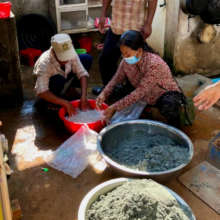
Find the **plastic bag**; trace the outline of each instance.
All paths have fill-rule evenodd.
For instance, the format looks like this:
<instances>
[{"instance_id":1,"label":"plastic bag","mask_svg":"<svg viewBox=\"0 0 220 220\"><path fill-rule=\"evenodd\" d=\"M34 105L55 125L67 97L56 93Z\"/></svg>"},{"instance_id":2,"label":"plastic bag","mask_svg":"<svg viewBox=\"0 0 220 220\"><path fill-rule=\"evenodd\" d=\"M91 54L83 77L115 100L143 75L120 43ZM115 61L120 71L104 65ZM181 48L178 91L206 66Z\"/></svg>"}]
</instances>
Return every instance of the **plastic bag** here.
<instances>
[{"instance_id":1,"label":"plastic bag","mask_svg":"<svg viewBox=\"0 0 220 220\"><path fill-rule=\"evenodd\" d=\"M125 121L138 119L143 111L147 104L147 103L143 101L140 101L118 112L116 112L110 121L110 124L114 124L120 122Z\"/></svg>"},{"instance_id":2,"label":"plastic bag","mask_svg":"<svg viewBox=\"0 0 220 220\"><path fill-rule=\"evenodd\" d=\"M94 131L90 129L89 129L87 125L83 125L77 132L68 139L55 151L49 156L44 160L48 163L48 165L69 175L75 178L88 166L89 162L89 158L92 154L97 152L97 136L98 134Z\"/></svg>"}]
</instances>

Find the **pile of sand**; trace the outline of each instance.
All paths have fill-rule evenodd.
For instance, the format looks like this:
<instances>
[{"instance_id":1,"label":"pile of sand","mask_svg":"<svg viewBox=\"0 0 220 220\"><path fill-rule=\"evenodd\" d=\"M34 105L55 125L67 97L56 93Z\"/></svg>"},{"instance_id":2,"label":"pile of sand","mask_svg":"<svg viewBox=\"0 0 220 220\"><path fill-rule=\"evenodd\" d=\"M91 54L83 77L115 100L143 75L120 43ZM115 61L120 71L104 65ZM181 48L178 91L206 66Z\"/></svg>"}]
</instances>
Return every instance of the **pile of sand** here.
<instances>
[{"instance_id":1,"label":"pile of sand","mask_svg":"<svg viewBox=\"0 0 220 220\"><path fill-rule=\"evenodd\" d=\"M181 207L174 197L162 186L154 181L144 179L146 180L135 180L129 181L109 192L103 195L99 196L97 200L91 205L86 214L86 219L89 220L188 220L190 219L184 211L188 208L184 207Z\"/></svg>"}]
</instances>

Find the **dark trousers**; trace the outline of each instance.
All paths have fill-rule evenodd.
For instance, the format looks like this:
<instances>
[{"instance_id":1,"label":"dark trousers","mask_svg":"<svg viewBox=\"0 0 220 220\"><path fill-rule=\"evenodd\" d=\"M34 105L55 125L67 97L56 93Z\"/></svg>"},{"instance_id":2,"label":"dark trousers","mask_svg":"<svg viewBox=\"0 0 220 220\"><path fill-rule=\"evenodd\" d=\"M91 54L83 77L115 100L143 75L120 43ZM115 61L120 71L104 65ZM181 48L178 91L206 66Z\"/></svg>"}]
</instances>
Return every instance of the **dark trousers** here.
<instances>
[{"instance_id":1,"label":"dark trousers","mask_svg":"<svg viewBox=\"0 0 220 220\"><path fill-rule=\"evenodd\" d=\"M184 104L185 97L183 94L183 93L176 91L167 91L160 97L158 99L155 106L156 107L158 108L162 116L163 115L167 120L169 122L167 123L176 127L180 127L180 110L181 108Z\"/></svg>"},{"instance_id":2,"label":"dark trousers","mask_svg":"<svg viewBox=\"0 0 220 220\"><path fill-rule=\"evenodd\" d=\"M69 87L80 88L80 82L76 75L77 74L71 73L68 74L67 78L66 78L61 75L55 75L50 78L49 83L49 89L53 94L57 96L62 97L62 94L61 94L64 88L64 86L68 81L72 79L71 86ZM81 54L83 55L79 55L80 60L85 69L89 72L90 69L92 64L92 56L91 56L87 54Z\"/></svg>"},{"instance_id":3,"label":"dark trousers","mask_svg":"<svg viewBox=\"0 0 220 220\"><path fill-rule=\"evenodd\" d=\"M104 47L100 55L99 60L99 68L104 86L106 86L116 72L116 71L118 67L118 62L121 55L121 54L119 46L119 40L121 35L117 35L113 33L111 29L109 29L107 33L106 38L104 43Z\"/></svg>"}]
</instances>

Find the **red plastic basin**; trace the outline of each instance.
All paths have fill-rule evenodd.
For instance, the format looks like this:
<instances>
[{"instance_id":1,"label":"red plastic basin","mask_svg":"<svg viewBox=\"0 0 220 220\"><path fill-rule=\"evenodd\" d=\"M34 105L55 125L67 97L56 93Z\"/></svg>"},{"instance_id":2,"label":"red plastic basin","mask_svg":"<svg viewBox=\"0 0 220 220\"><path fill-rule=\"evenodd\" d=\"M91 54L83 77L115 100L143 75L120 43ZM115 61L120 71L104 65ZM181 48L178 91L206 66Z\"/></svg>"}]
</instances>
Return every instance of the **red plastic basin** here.
<instances>
[{"instance_id":1,"label":"red plastic basin","mask_svg":"<svg viewBox=\"0 0 220 220\"><path fill-rule=\"evenodd\" d=\"M0 4L0 18L8 18L10 16L11 4L10 2L3 2L1 3Z\"/></svg>"},{"instance_id":2,"label":"red plastic basin","mask_svg":"<svg viewBox=\"0 0 220 220\"><path fill-rule=\"evenodd\" d=\"M66 113L66 109L64 107L59 110L59 116L62 121L63 121L66 128L69 132L73 133L77 131L82 125L87 124L89 128L98 132L107 124L105 122L100 120L92 123L78 123L71 122L65 119ZM74 108L79 108L80 100L75 100L70 103L72 104ZM92 109L96 109L96 101L94 100L88 100ZM107 105L103 103L101 110L104 110L108 108L108 105Z\"/></svg>"}]
</instances>

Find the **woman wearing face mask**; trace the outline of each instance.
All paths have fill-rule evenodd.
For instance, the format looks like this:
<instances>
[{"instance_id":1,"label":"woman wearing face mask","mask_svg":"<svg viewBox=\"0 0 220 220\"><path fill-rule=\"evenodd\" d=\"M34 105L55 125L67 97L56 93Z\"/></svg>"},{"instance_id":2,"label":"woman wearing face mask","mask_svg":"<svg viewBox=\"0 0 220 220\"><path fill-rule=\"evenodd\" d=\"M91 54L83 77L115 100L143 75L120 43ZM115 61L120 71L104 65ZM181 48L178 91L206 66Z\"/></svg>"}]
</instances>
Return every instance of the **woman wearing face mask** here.
<instances>
[{"instance_id":1,"label":"woman wearing face mask","mask_svg":"<svg viewBox=\"0 0 220 220\"><path fill-rule=\"evenodd\" d=\"M147 105L157 107L162 115L165 116L169 123L178 127L180 121L179 112L180 106L183 105L184 96L180 90L176 82L173 78L170 70L167 64L156 54L151 51L145 42L140 32L129 30L122 35L120 39L120 48L123 58L115 75L102 92L97 98L97 106L101 106L104 101L106 101L116 85L125 81L128 80L135 89L129 94L109 107L104 113L105 118L108 122L116 112L121 112L139 102L143 102Z\"/></svg>"}]
</instances>

